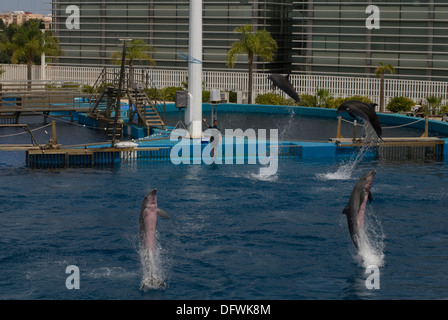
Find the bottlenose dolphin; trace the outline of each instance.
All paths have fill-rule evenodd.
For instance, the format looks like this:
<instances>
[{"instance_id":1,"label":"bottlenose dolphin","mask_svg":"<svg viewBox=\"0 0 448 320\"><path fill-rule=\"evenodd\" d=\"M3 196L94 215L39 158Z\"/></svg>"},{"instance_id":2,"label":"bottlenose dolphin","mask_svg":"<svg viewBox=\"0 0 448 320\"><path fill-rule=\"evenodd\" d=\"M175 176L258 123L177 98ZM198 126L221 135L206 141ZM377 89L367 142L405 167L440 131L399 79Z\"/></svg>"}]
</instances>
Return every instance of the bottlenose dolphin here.
<instances>
[{"instance_id":1,"label":"bottlenose dolphin","mask_svg":"<svg viewBox=\"0 0 448 320\"><path fill-rule=\"evenodd\" d=\"M163 280L154 275L154 270L157 266L155 264L154 249L156 241L156 235L157 215L165 218L170 219L167 213L163 210L158 208L157 203L157 194L156 196L157 189L153 189L152 191L148 192L143 200L141 207L139 220L140 234L140 244L142 252L142 262L145 268L147 268L146 277L143 281L142 285L142 289L145 289L159 287L165 287Z\"/></svg>"},{"instance_id":2,"label":"bottlenose dolphin","mask_svg":"<svg viewBox=\"0 0 448 320\"><path fill-rule=\"evenodd\" d=\"M343 112L347 112L351 117L355 119L360 119L365 125L367 121L374 130L379 139L383 140L381 136L382 136L382 128L380 122L374 108L378 105L374 103L368 104L355 100L351 100L343 103L338 107L337 113Z\"/></svg>"},{"instance_id":3,"label":"bottlenose dolphin","mask_svg":"<svg viewBox=\"0 0 448 320\"><path fill-rule=\"evenodd\" d=\"M363 175L358 181L352 191L348 205L344 209L342 213L346 214L347 218L349 231L353 242L356 248L359 249L360 231L363 226L364 218L367 202L367 201L371 202L372 198L371 191L370 191L373 180L376 173L376 169Z\"/></svg>"},{"instance_id":4,"label":"bottlenose dolphin","mask_svg":"<svg viewBox=\"0 0 448 320\"><path fill-rule=\"evenodd\" d=\"M289 74L288 77L278 74L272 74L267 78L269 79L273 82L274 88L276 87L280 89L298 103L300 100L299 96L289 80Z\"/></svg>"}]
</instances>

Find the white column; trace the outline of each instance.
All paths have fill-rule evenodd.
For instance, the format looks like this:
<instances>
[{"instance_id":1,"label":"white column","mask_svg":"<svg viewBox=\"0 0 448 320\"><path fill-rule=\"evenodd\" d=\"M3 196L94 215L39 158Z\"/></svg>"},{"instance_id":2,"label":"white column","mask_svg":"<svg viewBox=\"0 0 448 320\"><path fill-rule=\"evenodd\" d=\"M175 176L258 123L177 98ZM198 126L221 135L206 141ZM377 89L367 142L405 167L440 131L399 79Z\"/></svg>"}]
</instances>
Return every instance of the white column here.
<instances>
[{"instance_id":1,"label":"white column","mask_svg":"<svg viewBox=\"0 0 448 320\"><path fill-rule=\"evenodd\" d=\"M46 74L45 53L42 53L41 56L41 80L46 80Z\"/></svg>"},{"instance_id":2,"label":"white column","mask_svg":"<svg viewBox=\"0 0 448 320\"><path fill-rule=\"evenodd\" d=\"M189 97L188 101L188 105L185 112L185 123L188 129L189 134L191 139L202 138L202 0L190 0L189 33L189 57L188 80Z\"/></svg>"},{"instance_id":3,"label":"white column","mask_svg":"<svg viewBox=\"0 0 448 320\"><path fill-rule=\"evenodd\" d=\"M45 59L46 61L45 54L46 53L42 53L41 56L41 80L45 81L46 79L46 66ZM45 29L41 29L42 35L44 38Z\"/></svg>"}]
</instances>

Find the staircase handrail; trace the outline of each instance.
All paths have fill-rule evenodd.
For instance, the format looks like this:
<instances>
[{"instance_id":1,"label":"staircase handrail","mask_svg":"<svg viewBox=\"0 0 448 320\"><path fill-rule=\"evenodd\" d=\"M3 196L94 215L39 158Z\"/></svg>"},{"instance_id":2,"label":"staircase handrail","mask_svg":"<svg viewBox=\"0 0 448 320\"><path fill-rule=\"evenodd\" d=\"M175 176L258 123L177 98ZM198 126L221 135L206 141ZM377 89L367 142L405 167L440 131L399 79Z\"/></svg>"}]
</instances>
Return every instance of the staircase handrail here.
<instances>
[{"instance_id":1,"label":"staircase handrail","mask_svg":"<svg viewBox=\"0 0 448 320\"><path fill-rule=\"evenodd\" d=\"M89 92L89 98L88 96L89 106L90 112L93 112L97 105L98 104L97 101L95 102L95 106L92 108L92 99L95 95L97 97L99 94L96 90L99 86L100 79L103 79L104 77L106 68L103 68L93 85L91 89L91 92ZM97 100L99 99L95 99Z\"/></svg>"},{"instance_id":2,"label":"staircase handrail","mask_svg":"<svg viewBox=\"0 0 448 320\"><path fill-rule=\"evenodd\" d=\"M164 123L166 120L166 102L163 97L163 96L158 89L154 82L152 78L146 70L142 70L145 80L145 85L146 89L148 89L153 88L155 93L154 101L155 109L158 111L159 115L163 112L163 117L162 119ZM151 86L148 86L148 82L150 82ZM147 96L147 97L149 101L149 97Z\"/></svg>"}]
</instances>

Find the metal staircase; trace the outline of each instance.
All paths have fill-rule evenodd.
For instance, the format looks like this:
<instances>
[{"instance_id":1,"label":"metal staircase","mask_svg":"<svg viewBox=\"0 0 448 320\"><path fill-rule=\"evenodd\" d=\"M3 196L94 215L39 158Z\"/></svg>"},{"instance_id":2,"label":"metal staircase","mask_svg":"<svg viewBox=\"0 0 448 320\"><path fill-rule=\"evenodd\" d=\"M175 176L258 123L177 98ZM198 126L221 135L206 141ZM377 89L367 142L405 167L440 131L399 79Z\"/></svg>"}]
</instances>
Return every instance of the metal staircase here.
<instances>
[{"instance_id":1,"label":"metal staircase","mask_svg":"<svg viewBox=\"0 0 448 320\"><path fill-rule=\"evenodd\" d=\"M138 117L138 123L146 126L148 130L148 134L151 127L158 127L165 128L165 124L159 112L160 106L156 101L150 99L144 90L139 89L135 87L133 88L128 88L127 93L129 100L129 105L134 107L133 118L135 113ZM134 119L130 119L131 122Z\"/></svg>"},{"instance_id":2,"label":"metal staircase","mask_svg":"<svg viewBox=\"0 0 448 320\"><path fill-rule=\"evenodd\" d=\"M129 68L126 68L125 75L126 79L122 85L121 98L127 97L129 102L129 109L127 122L131 124L135 123L146 127L149 136L151 127L156 127L165 128L165 123L163 119L165 115L165 102L146 71L142 69L134 69L132 73L134 78L140 78L138 84L129 78ZM103 126L113 138L114 135L110 132L114 130L116 105L118 97L118 92L120 69L114 68L104 68L93 87L89 98L90 106L88 116L97 120L102 119ZM117 139L122 137L124 120L121 116L121 111L115 129ZM155 98L150 98L146 92L150 90L155 93ZM107 124L107 128L104 124Z\"/></svg>"}]
</instances>

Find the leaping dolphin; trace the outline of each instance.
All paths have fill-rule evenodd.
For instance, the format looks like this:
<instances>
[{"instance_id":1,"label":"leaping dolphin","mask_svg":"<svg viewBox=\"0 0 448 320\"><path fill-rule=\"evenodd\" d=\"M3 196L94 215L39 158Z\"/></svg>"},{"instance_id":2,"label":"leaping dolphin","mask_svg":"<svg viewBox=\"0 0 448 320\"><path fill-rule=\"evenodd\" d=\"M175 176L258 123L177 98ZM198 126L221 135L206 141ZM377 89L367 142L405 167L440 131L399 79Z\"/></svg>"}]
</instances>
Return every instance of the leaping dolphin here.
<instances>
[{"instance_id":1,"label":"leaping dolphin","mask_svg":"<svg viewBox=\"0 0 448 320\"><path fill-rule=\"evenodd\" d=\"M143 200L141 207L139 220L140 234L140 244L143 251L143 256L144 266L150 269L155 267L154 264L154 248L156 240L156 233L157 217L158 215L167 219L170 219L167 213L163 210L158 208L157 203L157 194L156 196L157 189L153 189L152 191L148 192ZM158 287L165 287L163 280L152 274L152 270L150 270L148 277L142 281L142 289Z\"/></svg>"},{"instance_id":2,"label":"leaping dolphin","mask_svg":"<svg viewBox=\"0 0 448 320\"><path fill-rule=\"evenodd\" d=\"M367 201L371 202L372 198L371 191L370 191L375 174L376 174L376 169L363 175L356 184L352 191L348 205L344 209L342 213L346 214L347 218L349 231L353 242L356 248L359 249L360 231L363 226L364 218L367 202Z\"/></svg>"},{"instance_id":3,"label":"leaping dolphin","mask_svg":"<svg viewBox=\"0 0 448 320\"><path fill-rule=\"evenodd\" d=\"M360 101L354 100L350 100L341 104L338 109L337 113L343 112L347 112L352 118L357 119L361 119L364 124L369 123L374 130L377 135L379 139L383 140L381 136L382 136L382 128L379 120L377 115L375 111L376 103L368 104L364 103Z\"/></svg>"},{"instance_id":4,"label":"leaping dolphin","mask_svg":"<svg viewBox=\"0 0 448 320\"><path fill-rule=\"evenodd\" d=\"M267 78L270 79L273 83L274 87L276 87L280 89L298 103L300 100L299 96L289 80L289 75L288 77L278 74L272 74Z\"/></svg>"}]
</instances>

